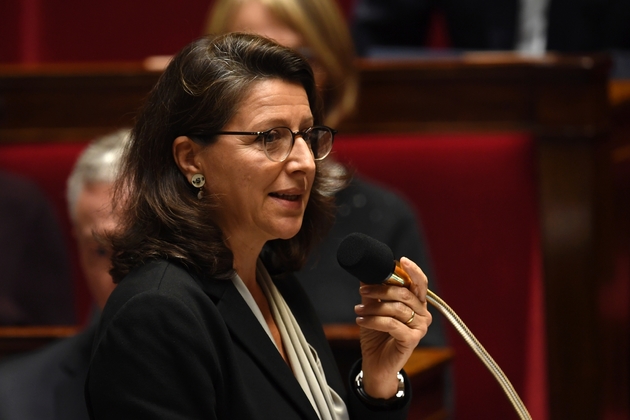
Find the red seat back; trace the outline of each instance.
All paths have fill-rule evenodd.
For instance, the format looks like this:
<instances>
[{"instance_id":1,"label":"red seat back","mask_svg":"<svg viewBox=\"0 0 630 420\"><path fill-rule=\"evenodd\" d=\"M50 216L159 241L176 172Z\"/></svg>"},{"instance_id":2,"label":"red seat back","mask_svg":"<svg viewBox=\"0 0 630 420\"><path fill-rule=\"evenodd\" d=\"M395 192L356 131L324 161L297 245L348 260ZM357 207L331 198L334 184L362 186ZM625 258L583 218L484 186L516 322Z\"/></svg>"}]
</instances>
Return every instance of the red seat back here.
<instances>
[{"instance_id":1,"label":"red seat back","mask_svg":"<svg viewBox=\"0 0 630 420\"><path fill-rule=\"evenodd\" d=\"M543 318L541 263L533 136L519 133L497 134L354 135L348 136L339 135L334 147L337 158L354 166L361 174L402 194L414 205L423 223L442 297L460 316L501 367L533 413L545 407L544 325ZM495 380L453 328L447 327L456 354L454 365L456 388L455 394L457 418L467 419L486 418L516 418L514 411Z\"/></svg>"}]
</instances>

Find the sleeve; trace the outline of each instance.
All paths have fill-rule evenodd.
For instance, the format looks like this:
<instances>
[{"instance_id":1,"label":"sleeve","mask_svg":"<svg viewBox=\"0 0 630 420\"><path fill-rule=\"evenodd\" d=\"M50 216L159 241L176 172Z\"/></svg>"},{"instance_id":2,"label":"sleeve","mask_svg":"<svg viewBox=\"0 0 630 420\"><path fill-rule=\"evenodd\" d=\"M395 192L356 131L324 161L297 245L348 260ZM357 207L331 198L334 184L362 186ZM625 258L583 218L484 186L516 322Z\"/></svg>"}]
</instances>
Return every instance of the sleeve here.
<instances>
[{"instance_id":1,"label":"sleeve","mask_svg":"<svg viewBox=\"0 0 630 420\"><path fill-rule=\"evenodd\" d=\"M386 420L407 419L408 413L412 398L412 393L409 379L404 371L401 371L405 381L405 395L400 400L386 407L378 407L370 406L359 397L354 383L354 379L358 374L361 369L361 360L358 360L352 368L348 379L349 383L348 385L349 389L347 404L351 419L372 420L388 419Z\"/></svg>"},{"instance_id":2,"label":"sleeve","mask_svg":"<svg viewBox=\"0 0 630 420\"><path fill-rule=\"evenodd\" d=\"M220 385L215 386L220 375L217 355L204 324L186 304L174 297L162 295L156 292L145 292L134 297L121 307L97 339L86 383L86 401L91 419L170 419L174 420L195 419L217 419L217 400L222 397L216 393Z\"/></svg>"}]
</instances>

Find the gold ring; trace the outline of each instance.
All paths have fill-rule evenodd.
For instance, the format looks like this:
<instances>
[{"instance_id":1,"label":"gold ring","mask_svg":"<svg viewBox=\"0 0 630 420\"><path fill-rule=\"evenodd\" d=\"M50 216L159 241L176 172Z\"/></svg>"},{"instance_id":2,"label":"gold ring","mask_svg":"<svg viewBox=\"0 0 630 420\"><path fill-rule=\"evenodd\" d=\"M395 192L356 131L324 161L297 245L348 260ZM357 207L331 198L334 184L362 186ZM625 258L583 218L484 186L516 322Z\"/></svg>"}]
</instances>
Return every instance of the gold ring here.
<instances>
[{"instance_id":1,"label":"gold ring","mask_svg":"<svg viewBox=\"0 0 630 420\"><path fill-rule=\"evenodd\" d=\"M412 314L410 318L404 323L408 325L414 320L415 317L415 313L416 314L414 310L412 310Z\"/></svg>"}]
</instances>

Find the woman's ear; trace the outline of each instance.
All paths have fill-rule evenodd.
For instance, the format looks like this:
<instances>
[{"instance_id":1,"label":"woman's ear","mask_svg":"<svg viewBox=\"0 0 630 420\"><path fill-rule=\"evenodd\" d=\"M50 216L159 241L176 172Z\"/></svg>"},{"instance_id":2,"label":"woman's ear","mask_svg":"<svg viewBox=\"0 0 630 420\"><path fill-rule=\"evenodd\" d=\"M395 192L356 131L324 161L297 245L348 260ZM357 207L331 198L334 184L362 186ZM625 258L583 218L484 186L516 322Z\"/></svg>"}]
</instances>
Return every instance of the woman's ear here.
<instances>
[{"instance_id":1,"label":"woman's ear","mask_svg":"<svg viewBox=\"0 0 630 420\"><path fill-rule=\"evenodd\" d=\"M179 136L173 141L172 150L174 159L177 165L186 178L190 180L192 176L197 173L203 173L202 169L199 164L199 160L195 158L202 149L202 146L196 143L188 137L184 136Z\"/></svg>"}]
</instances>

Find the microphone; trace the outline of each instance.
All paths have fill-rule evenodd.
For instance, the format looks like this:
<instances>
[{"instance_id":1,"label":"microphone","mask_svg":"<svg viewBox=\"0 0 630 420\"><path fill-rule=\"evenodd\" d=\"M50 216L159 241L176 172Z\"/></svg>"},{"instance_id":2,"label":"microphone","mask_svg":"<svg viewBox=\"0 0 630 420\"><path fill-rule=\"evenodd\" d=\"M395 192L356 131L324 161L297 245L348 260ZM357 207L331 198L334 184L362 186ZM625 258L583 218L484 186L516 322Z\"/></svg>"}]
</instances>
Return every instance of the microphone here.
<instances>
[{"instance_id":1,"label":"microphone","mask_svg":"<svg viewBox=\"0 0 630 420\"><path fill-rule=\"evenodd\" d=\"M337 251L337 260L340 266L364 283L371 284L385 284L409 288L412 281L408 275L394 258L392 251L387 245L367 235L360 233L351 233L342 240ZM500 368L460 318L439 296L427 289L427 301L439 310L460 334L466 342L494 376L522 420L531 420L530 414L508 379Z\"/></svg>"},{"instance_id":2,"label":"microphone","mask_svg":"<svg viewBox=\"0 0 630 420\"><path fill-rule=\"evenodd\" d=\"M363 282L369 284L377 284L381 283L409 288L412 281L408 275L394 258L392 251L387 245L367 235L360 233L352 233L345 237L340 244L337 251L337 260L340 266Z\"/></svg>"}]
</instances>

